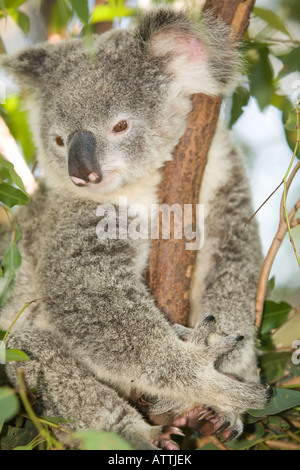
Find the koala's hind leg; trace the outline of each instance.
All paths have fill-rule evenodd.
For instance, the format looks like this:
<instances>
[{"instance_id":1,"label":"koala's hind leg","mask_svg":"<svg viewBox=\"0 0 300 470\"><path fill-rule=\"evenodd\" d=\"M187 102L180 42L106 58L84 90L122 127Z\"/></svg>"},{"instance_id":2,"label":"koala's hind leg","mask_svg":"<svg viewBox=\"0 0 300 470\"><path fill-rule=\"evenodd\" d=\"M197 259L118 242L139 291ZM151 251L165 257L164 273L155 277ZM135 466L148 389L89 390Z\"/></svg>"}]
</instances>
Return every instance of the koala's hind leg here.
<instances>
[{"instance_id":1,"label":"koala's hind leg","mask_svg":"<svg viewBox=\"0 0 300 470\"><path fill-rule=\"evenodd\" d=\"M204 245L197 255L197 265L193 281L192 298L192 313L189 326L194 326L199 319L212 315L216 318L216 323L219 333L242 335L244 339L239 346L218 365L220 370L247 382L258 381L258 377L254 339L255 298L261 263L261 250L257 227L255 221L245 227L244 225L253 212L251 201L251 196L245 170L241 158L231 142L227 132L219 129L213 143L209 156L200 194L200 202L204 204L205 210L205 240Z\"/></svg>"},{"instance_id":2,"label":"koala's hind leg","mask_svg":"<svg viewBox=\"0 0 300 470\"><path fill-rule=\"evenodd\" d=\"M19 368L25 370L25 377L29 387L36 390L37 400L34 406L37 413L53 417L59 417L72 421L67 425L71 431L89 429L96 429L115 432L123 437L136 449L151 449L164 448L168 450L177 450L178 446L172 441L169 432L160 426L150 426L142 417L128 402L118 396L117 392L105 384L98 381L90 371L83 367L51 333L47 331L26 329L20 331L11 337L8 343L8 348L18 348L27 353L31 360L22 364L13 362L9 363L6 367L6 373L10 382L16 387L18 383L17 372Z\"/></svg>"}]
</instances>

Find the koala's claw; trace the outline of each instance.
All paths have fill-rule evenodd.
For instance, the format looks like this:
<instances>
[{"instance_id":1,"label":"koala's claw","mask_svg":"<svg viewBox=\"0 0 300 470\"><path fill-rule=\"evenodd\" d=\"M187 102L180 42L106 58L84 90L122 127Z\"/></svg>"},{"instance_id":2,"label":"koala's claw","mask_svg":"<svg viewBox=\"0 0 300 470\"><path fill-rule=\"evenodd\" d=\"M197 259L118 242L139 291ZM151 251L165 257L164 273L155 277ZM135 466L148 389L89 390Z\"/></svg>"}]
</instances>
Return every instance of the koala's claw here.
<instances>
[{"instance_id":1,"label":"koala's claw","mask_svg":"<svg viewBox=\"0 0 300 470\"><path fill-rule=\"evenodd\" d=\"M165 426L162 428L162 432L158 437L158 438L154 440L153 444L160 449L167 450L180 450L180 448L177 443L172 440L171 438L171 434L176 435L182 436L184 437L185 436L181 429L177 427L173 426Z\"/></svg>"},{"instance_id":2,"label":"koala's claw","mask_svg":"<svg viewBox=\"0 0 300 470\"><path fill-rule=\"evenodd\" d=\"M217 435L222 438L223 442L226 442L235 438L242 432L243 426L239 417L232 414L231 417L220 414L211 407L206 408L202 407L197 407L185 413L173 421L173 425L179 427L188 427L197 430L202 436Z\"/></svg>"}]
</instances>

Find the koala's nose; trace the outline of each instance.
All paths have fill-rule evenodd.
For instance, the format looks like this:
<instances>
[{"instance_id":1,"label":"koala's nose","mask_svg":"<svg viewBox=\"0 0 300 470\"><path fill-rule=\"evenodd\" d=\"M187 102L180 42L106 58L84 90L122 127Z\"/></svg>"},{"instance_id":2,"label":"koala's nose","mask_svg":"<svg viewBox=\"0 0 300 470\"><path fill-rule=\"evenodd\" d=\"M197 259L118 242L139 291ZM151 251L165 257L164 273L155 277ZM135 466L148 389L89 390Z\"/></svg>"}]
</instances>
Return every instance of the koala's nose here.
<instances>
[{"instance_id":1,"label":"koala's nose","mask_svg":"<svg viewBox=\"0 0 300 470\"><path fill-rule=\"evenodd\" d=\"M97 157L97 143L93 133L81 131L75 133L70 136L67 142L68 160L68 169L70 177L74 184L78 186L85 186L90 183L96 184L100 182L102 178L100 167Z\"/></svg>"}]
</instances>

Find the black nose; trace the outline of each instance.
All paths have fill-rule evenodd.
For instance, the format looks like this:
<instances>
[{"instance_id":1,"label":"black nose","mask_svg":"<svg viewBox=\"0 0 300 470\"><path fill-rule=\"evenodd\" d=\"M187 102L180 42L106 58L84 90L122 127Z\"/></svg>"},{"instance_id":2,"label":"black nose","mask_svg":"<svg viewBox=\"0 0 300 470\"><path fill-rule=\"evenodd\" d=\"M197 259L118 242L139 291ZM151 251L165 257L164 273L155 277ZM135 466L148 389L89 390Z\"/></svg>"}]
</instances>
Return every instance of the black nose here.
<instances>
[{"instance_id":1,"label":"black nose","mask_svg":"<svg viewBox=\"0 0 300 470\"><path fill-rule=\"evenodd\" d=\"M70 136L67 142L68 156L68 171L73 183L79 186L84 186L89 183L99 183L102 179L100 167L97 157L97 143L94 135L90 132L85 132L81 131L75 133Z\"/></svg>"}]
</instances>

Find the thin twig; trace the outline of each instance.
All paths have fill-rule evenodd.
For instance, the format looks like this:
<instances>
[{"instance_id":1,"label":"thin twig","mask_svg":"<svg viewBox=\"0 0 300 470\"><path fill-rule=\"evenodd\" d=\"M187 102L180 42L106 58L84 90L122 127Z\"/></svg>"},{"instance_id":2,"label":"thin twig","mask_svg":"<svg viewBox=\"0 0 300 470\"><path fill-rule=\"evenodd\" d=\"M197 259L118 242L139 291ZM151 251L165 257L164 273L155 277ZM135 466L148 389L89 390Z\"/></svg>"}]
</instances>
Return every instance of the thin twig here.
<instances>
[{"instance_id":1,"label":"thin twig","mask_svg":"<svg viewBox=\"0 0 300 470\"><path fill-rule=\"evenodd\" d=\"M269 440L268 440L264 443L269 447L274 449L287 450L300 450L300 446L299 446L296 444L288 442L277 441Z\"/></svg>"},{"instance_id":2,"label":"thin twig","mask_svg":"<svg viewBox=\"0 0 300 470\"><path fill-rule=\"evenodd\" d=\"M256 318L255 325L258 329L260 327L262 319L264 302L265 300L268 287L268 281L273 264L276 256L283 240L288 231L287 225L285 219L281 219L278 229L267 255L265 259L261 270L256 297ZM296 212L296 209L300 207L300 199L294 207L288 216L290 223L291 229L298 224L293 225L293 218Z\"/></svg>"},{"instance_id":3,"label":"thin twig","mask_svg":"<svg viewBox=\"0 0 300 470\"><path fill-rule=\"evenodd\" d=\"M41 300L44 300L49 297L45 297L41 298L35 299L29 302L26 302L22 308L15 317L7 330L0 345L0 349L2 348L12 328L21 315L28 307L31 304Z\"/></svg>"},{"instance_id":4,"label":"thin twig","mask_svg":"<svg viewBox=\"0 0 300 470\"><path fill-rule=\"evenodd\" d=\"M297 103L296 108L296 143L292 159L291 160L289 167L283 180L284 184L284 189L282 203L283 201L283 209L287 226L288 231L290 239L299 266L300 268L300 258L296 248L294 240L292 235L289 217L286 204L287 194L288 187L287 186L288 179L290 171L296 155L299 143L299 103Z\"/></svg>"},{"instance_id":5,"label":"thin twig","mask_svg":"<svg viewBox=\"0 0 300 470\"><path fill-rule=\"evenodd\" d=\"M25 376L25 370L20 368L17 372L19 385L20 389L19 390L19 395L25 410L29 418L33 423L41 436L47 444L49 448L64 449L63 445L50 435L46 427L42 424L37 416L34 411L28 399L27 392L29 388L26 383Z\"/></svg>"},{"instance_id":6,"label":"thin twig","mask_svg":"<svg viewBox=\"0 0 300 470\"><path fill-rule=\"evenodd\" d=\"M247 226L257 214L261 209L269 200L281 186L284 182L283 179L281 182L276 188L268 197L259 207L248 220L245 224L244 226Z\"/></svg>"}]
</instances>

